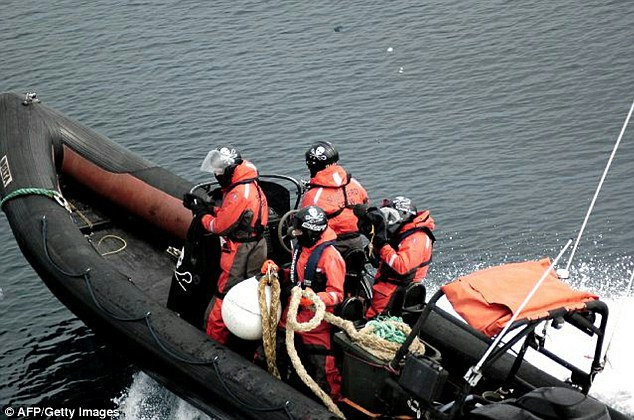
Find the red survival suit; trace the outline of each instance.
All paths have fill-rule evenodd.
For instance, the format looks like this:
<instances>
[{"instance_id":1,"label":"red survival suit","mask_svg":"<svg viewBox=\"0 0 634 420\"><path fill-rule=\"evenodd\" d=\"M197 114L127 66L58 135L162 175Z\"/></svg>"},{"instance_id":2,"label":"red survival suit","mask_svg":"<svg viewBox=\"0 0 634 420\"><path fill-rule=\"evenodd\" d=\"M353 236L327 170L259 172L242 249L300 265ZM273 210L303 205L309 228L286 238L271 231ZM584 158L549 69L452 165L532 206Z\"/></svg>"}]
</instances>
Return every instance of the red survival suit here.
<instances>
[{"instance_id":1,"label":"red survival suit","mask_svg":"<svg viewBox=\"0 0 634 420\"><path fill-rule=\"evenodd\" d=\"M258 274L263 263L267 256L267 246L262 234L268 220L268 207L265 195L257 183L258 172L253 164L245 160L234 169L230 185L222 189L223 197L221 206L215 208L214 215L208 214L202 217L202 224L207 230L221 236L221 253L220 264L222 272L219 277L216 296L212 299L211 308L207 321L207 334L221 344L226 344L230 334L221 317L222 300L231 287L243 280Z\"/></svg>"},{"instance_id":2,"label":"red survival suit","mask_svg":"<svg viewBox=\"0 0 634 420\"><path fill-rule=\"evenodd\" d=\"M426 275L432 256L432 247L435 239L432 232L436 225L428 210L418 213L412 221L404 224L401 228L379 252L380 261L373 287L373 296L371 304L366 313L366 318L369 319L381 314L386 313L392 309L393 297L397 291L403 292L410 282L422 282ZM401 308L395 308L397 313Z\"/></svg>"},{"instance_id":3,"label":"red survival suit","mask_svg":"<svg viewBox=\"0 0 634 420\"><path fill-rule=\"evenodd\" d=\"M295 267L296 276L291 273L291 278L297 286L306 287L305 280L311 275L306 272L307 265L313 252L321 252L310 286L326 305L326 311L333 313L335 306L343 302L343 288L345 276L345 263L339 252L332 245L337 236L329 226L324 232L318 242L312 247L299 250L299 256L293 256L296 260ZM302 359L308 372L326 393L336 400L340 397L340 375L335 363L334 356L330 354L331 346L331 325L323 321L316 328L308 332L297 332L306 354L302 354ZM297 316L298 322L309 322L315 314L312 309L300 305ZM286 319L288 315L288 304L281 318L279 327L284 329L286 325Z\"/></svg>"},{"instance_id":4,"label":"red survival suit","mask_svg":"<svg viewBox=\"0 0 634 420\"><path fill-rule=\"evenodd\" d=\"M314 205L323 209L329 220L329 225L334 231L337 236L337 248L344 256L350 247L363 247L357 225L358 220L352 209L353 205L369 203L368 194L362 185L339 165L335 163L325 168L312 177L302 201L301 207Z\"/></svg>"}]
</instances>

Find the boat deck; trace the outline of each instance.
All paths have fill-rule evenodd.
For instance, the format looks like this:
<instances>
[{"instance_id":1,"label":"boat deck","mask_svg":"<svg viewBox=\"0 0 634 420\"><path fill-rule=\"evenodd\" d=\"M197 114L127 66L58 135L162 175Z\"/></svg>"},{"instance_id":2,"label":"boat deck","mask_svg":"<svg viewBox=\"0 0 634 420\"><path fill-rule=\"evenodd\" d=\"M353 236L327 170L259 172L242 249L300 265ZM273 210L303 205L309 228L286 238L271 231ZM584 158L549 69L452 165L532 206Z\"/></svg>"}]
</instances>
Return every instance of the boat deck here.
<instances>
[{"instance_id":1,"label":"boat deck","mask_svg":"<svg viewBox=\"0 0 634 420\"><path fill-rule=\"evenodd\" d=\"M167 301L174 267L177 259L167 251L170 246L179 249L183 245L179 240L167 238L164 234L157 234L156 229L145 222L131 217L113 206L95 205L95 197L88 191L79 186L66 182L63 186L64 195L69 202L73 211L73 217L78 227L91 242L97 251L103 255L105 259L111 262L137 286L157 302L165 306Z\"/></svg>"}]
</instances>

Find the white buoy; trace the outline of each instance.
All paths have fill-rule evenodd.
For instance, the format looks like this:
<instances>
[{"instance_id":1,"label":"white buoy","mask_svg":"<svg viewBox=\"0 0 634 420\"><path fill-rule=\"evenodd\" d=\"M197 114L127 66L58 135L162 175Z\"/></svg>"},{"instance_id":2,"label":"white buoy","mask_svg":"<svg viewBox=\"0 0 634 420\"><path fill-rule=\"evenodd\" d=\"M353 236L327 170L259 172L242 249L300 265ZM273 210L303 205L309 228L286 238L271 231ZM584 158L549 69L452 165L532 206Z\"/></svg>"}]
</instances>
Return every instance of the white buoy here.
<instances>
[{"instance_id":1,"label":"white buoy","mask_svg":"<svg viewBox=\"0 0 634 420\"><path fill-rule=\"evenodd\" d=\"M262 338L262 321L258 298L258 280L254 277L244 280L231 288L222 301L222 319L229 330L235 335L246 340L258 340ZM271 287L266 285L265 292L267 306L270 311L271 305ZM277 322L281 317L281 303L278 302Z\"/></svg>"},{"instance_id":2,"label":"white buoy","mask_svg":"<svg viewBox=\"0 0 634 420\"><path fill-rule=\"evenodd\" d=\"M557 274L561 280L565 280L569 278L570 274L568 269L564 268L558 268L556 271Z\"/></svg>"},{"instance_id":3,"label":"white buoy","mask_svg":"<svg viewBox=\"0 0 634 420\"><path fill-rule=\"evenodd\" d=\"M399 73L403 73L404 69L403 67L400 67L398 71Z\"/></svg>"},{"instance_id":4,"label":"white buoy","mask_svg":"<svg viewBox=\"0 0 634 420\"><path fill-rule=\"evenodd\" d=\"M387 50L387 52L393 52L393 48L392 47L388 47Z\"/></svg>"}]
</instances>

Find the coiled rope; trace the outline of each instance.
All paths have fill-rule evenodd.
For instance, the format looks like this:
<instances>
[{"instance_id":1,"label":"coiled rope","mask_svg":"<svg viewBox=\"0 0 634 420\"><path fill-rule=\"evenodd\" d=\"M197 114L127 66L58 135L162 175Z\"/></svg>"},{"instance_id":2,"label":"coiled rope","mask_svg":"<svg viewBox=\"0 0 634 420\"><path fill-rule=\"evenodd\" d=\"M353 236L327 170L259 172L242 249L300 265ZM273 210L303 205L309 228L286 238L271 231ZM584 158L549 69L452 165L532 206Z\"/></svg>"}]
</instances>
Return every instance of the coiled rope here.
<instances>
[{"instance_id":1,"label":"coiled rope","mask_svg":"<svg viewBox=\"0 0 634 420\"><path fill-rule=\"evenodd\" d=\"M383 361L390 362L412 329L399 318L393 317L368 322L365 327L357 331L353 322L346 320L326 311L325 305L316 293L310 289L302 290L298 285L291 290L291 296L286 324L286 346L290 360L302 381L318 396L331 412L340 417L346 418L328 395L324 392L307 372L300 359L294 345L294 332L308 332L317 327L323 320L341 329L356 343L373 355ZM302 296L310 299L314 303L315 315L308 321L303 323L297 322L297 316L300 300ZM423 343L416 337L409 348L411 352L423 355L425 349ZM396 337L401 343L387 340ZM376 330L385 336L376 335Z\"/></svg>"}]
</instances>

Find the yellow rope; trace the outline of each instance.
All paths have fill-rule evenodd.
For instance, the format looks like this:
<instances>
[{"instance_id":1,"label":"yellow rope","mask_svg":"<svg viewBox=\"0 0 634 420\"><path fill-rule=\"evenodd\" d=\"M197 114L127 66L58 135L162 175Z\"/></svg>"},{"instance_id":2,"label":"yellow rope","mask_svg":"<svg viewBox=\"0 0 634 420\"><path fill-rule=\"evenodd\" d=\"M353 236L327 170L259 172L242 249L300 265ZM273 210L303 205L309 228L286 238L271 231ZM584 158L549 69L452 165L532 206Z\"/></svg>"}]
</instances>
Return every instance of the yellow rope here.
<instances>
[{"instance_id":1,"label":"yellow rope","mask_svg":"<svg viewBox=\"0 0 634 420\"><path fill-rule=\"evenodd\" d=\"M268 371L277 378L281 378L279 371L276 364L276 334L278 319L278 306L280 298L280 285L277 273L269 268L266 275L261 277L258 286L258 300L261 314L262 314L263 345L266 358ZM266 301L266 287L268 284L271 288L271 292L270 313Z\"/></svg>"},{"instance_id":2,"label":"yellow rope","mask_svg":"<svg viewBox=\"0 0 634 420\"><path fill-rule=\"evenodd\" d=\"M375 229L374 225L372 225L370 233L370 239L367 248L368 258L373 258L373 242L375 235Z\"/></svg>"},{"instance_id":3,"label":"yellow rope","mask_svg":"<svg viewBox=\"0 0 634 420\"><path fill-rule=\"evenodd\" d=\"M119 248L115 250L110 251L100 254L103 256L105 256L117 253L123 251L127 246L127 242L122 238L118 236L114 235L104 235L98 242L96 247L98 248L105 239L116 239L122 242L123 245Z\"/></svg>"},{"instance_id":4,"label":"yellow rope","mask_svg":"<svg viewBox=\"0 0 634 420\"><path fill-rule=\"evenodd\" d=\"M88 219L88 217L84 215L82 211L77 208L72 202L68 201L68 203L70 207L87 225L90 230L92 230L94 226L92 222Z\"/></svg>"}]
</instances>

